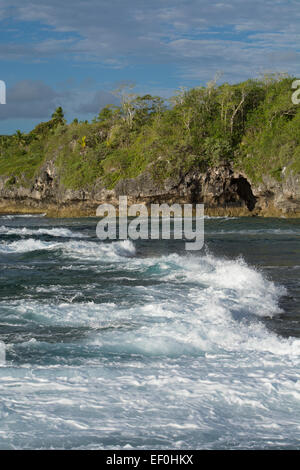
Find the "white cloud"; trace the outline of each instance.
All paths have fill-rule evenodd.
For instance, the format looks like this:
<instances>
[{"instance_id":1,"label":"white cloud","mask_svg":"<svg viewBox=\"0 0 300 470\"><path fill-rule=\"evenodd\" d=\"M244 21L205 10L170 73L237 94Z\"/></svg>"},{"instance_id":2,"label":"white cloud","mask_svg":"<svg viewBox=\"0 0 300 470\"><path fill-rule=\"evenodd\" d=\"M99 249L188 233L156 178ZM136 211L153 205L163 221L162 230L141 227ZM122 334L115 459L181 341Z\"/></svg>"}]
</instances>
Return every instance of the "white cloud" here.
<instances>
[{"instance_id":1,"label":"white cloud","mask_svg":"<svg viewBox=\"0 0 300 470\"><path fill-rule=\"evenodd\" d=\"M255 76L267 69L287 72L299 76L300 13L298 0L230 0L226 2L209 0L87 0L31 0L27 2L20 0L0 0L0 19L11 18L10 27L20 29L14 40L3 41L0 47L0 59L33 62L62 58L71 62L83 61L116 70L128 67L134 77L135 67L159 65L154 68L156 75L160 65L169 65L173 75L178 81L203 83L212 78L217 71L223 71L222 80L236 81ZM106 105L110 92L91 89L88 93L75 87L59 92L45 89L43 97L32 106L22 104L21 115L39 117L50 112L57 101L61 101L75 111L97 112L100 104ZM23 32L19 22L29 22L34 34L23 41ZM11 101L11 108L6 108L7 114L18 116L17 105ZM18 89L14 88L12 96L17 96ZM23 81L22 87L24 94L26 87ZM31 93L27 84L27 97ZM40 83L36 90L43 89ZM156 88L163 88L162 82ZM149 76L150 82L155 76ZM1 115L3 120L4 108Z\"/></svg>"},{"instance_id":2,"label":"white cloud","mask_svg":"<svg viewBox=\"0 0 300 470\"><path fill-rule=\"evenodd\" d=\"M169 47L171 41L189 41L189 46L194 52L203 34L210 43L208 51L211 55L214 51L222 50L226 47L234 52L238 52L236 42L244 41L243 49L251 42L251 48L256 47L258 51L264 48L267 54L281 47L297 50L299 42L300 15L298 2L290 0L251 0L232 0L228 2L205 0L191 0L187 2L183 0L153 0L149 2L145 0L88 0L84 2L77 0L67 0L63 2L56 0L33 0L25 3L21 0L12 0L8 2L2 2L1 15L12 13L15 19L23 21L38 21L52 29L57 34L66 33L71 34L69 38L60 37L44 40L39 43L23 44L8 44L6 49L1 52L2 57L42 57L69 53L70 58L99 61L107 64L115 62L119 65L134 64L143 60L152 63L170 62L178 66L185 62L189 55L186 48L178 46L176 58L173 53L173 46ZM212 32L219 33L219 44L215 48L216 40ZM236 40L226 41L227 35L236 36ZM203 52L204 57L209 54Z\"/></svg>"}]
</instances>

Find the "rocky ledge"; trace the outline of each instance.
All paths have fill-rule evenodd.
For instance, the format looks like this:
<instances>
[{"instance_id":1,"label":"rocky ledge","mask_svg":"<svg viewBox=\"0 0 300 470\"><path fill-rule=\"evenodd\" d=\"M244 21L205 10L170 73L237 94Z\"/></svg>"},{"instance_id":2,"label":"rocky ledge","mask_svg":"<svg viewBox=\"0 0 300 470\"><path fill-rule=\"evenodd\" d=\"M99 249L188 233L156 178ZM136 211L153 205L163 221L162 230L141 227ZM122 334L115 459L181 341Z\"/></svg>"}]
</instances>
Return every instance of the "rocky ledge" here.
<instances>
[{"instance_id":1,"label":"rocky ledge","mask_svg":"<svg viewBox=\"0 0 300 470\"><path fill-rule=\"evenodd\" d=\"M224 164L206 171L192 170L183 175L166 179L162 181L156 180L154 173L150 168L136 178L120 180L113 189L107 189L102 185L100 180L90 189L73 190L64 188L61 184L55 168L54 162L48 161L30 186L23 186L16 180L6 177L0 177L0 212L5 213L45 212L50 216L57 216L70 217L95 215L97 206L105 202L117 206L119 196L124 195L128 196L128 204L144 203L148 205L152 203L204 203L206 214L211 215L246 216L271 216L300 217L300 176L282 175L281 182L266 176L260 183L252 183L248 176L236 170L230 164Z\"/></svg>"}]
</instances>

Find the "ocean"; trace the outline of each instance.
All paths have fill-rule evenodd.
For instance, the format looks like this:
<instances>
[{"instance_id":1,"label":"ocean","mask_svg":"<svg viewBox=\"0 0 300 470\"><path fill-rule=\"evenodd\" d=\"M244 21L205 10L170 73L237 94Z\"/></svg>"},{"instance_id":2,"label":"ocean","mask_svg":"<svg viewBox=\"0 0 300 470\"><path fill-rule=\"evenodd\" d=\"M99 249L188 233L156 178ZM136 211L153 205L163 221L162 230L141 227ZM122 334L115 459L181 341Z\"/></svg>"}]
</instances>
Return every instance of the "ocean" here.
<instances>
[{"instance_id":1,"label":"ocean","mask_svg":"<svg viewBox=\"0 0 300 470\"><path fill-rule=\"evenodd\" d=\"M199 252L186 252L184 240L101 241L96 236L97 218L67 219L52 219L42 216L2 215L0 219L0 449L299 449L300 431L300 219L234 218L205 218L205 247Z\"/></svg>"}]
</instances>

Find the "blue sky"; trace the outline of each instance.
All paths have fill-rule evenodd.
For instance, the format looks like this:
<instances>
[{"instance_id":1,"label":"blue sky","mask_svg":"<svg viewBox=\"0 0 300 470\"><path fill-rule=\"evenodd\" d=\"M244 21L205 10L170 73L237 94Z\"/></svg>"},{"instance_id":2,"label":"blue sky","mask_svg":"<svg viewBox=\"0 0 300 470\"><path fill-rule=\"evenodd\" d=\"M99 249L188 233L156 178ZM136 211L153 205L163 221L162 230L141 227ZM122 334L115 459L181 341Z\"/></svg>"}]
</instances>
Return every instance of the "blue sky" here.
<instances>
[{"instance_id":1,"label":"blue sky","mask_svg":"<svg viewBox=\"0 0 300 470\"><path fill-rule=\"evenodd\" d=\"M12 133L17 129L27 132L42 120L48 120L56 106L63 106L67 119L92 119L104 105L111 103L116 99L111 92L124 82L134 82L136 93L150 93L168 98L181 86L190 87L204 84L219 74L219 82L236 82L268 72L286 72L300 79L300 0L229 0L225 2L208 0L30 0L0 0L0 54L1 68L0 79L7 83L7 105L0 105L0 134Z\"/></svg>"}]
</instances>

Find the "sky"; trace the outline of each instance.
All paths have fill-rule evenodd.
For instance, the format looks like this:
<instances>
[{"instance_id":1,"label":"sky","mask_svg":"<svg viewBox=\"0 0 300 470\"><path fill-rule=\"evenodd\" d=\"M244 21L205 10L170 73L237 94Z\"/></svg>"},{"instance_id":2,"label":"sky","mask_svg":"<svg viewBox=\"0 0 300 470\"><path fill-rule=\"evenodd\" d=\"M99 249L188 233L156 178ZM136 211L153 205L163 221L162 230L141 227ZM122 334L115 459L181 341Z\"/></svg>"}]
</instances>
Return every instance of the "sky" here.
<instances>
[{"instance_id":1,"label":"sky","mask_svg":"<svg viewBox=\"0 0 300 470\"><path fill-rule=\"evenodd\" d=\"M48 120L57 106L62 106L68 121L78 118L91 120L104 105L117 103L114 92L122 83L135 84L134 92L141 94L148 93L168 98L180 88L204 85L216 76L219 84L225 82L234 83L270 72L284 72L300 79L300 0L229 0L225 2L208 0L0 0L0 80L4 81L7 87L6 104L0 104L0 134L12 134L18 129L28 133L38 122Z\"/></svg>"}]
</instances>

